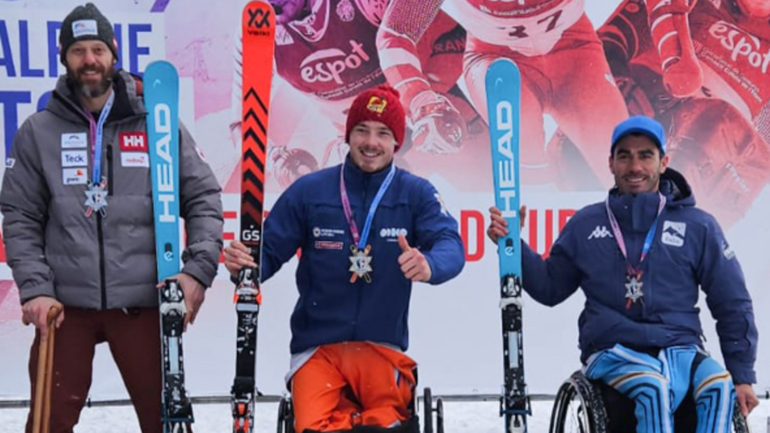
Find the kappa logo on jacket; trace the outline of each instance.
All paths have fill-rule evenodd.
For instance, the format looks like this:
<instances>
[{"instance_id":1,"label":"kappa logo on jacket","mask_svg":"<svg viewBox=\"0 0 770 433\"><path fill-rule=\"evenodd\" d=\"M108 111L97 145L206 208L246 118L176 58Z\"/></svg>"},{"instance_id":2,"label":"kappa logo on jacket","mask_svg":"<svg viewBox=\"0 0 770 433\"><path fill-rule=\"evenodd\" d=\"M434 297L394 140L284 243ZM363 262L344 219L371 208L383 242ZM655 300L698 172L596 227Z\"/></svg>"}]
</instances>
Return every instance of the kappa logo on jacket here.
<instances>
[{"instance_id":1,"label":"kappa logo on jacket","mask_svg":"<svg viewBox=\"0 0 770 433\"><path fill-rule=\"evenodd\" d=\"M603 225L601 226L597 225L593 232L588 236L588 240L599 238L604 238L608 237L612 238L614 237L610 231Z\"/></svg>"},{"instance_id":2,"label":"kappa logo on jacket","mask_svg":"<svg viewBox=\"0 0 770 433\"><path fill-rule=\"evenodd\" d=\"M661 240L664 244L677 247L681 247L684 245L684 241L686 230L686 223L669 221L664 221L663 230Z\"/></svg>"}]
</instances>

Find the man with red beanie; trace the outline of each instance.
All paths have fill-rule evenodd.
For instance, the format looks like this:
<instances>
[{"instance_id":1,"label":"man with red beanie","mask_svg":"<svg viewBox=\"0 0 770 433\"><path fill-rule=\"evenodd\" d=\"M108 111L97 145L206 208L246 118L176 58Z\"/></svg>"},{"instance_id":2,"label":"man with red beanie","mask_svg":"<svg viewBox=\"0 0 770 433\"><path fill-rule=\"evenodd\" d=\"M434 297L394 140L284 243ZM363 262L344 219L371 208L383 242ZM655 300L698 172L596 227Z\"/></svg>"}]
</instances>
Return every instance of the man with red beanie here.
<instances>
[{"instance_id":1,"label":"man with red beanie","mask_svg":"<svg viewBox=\"0 0 770 433\"><path fill-rule=\"evenodd\" d=\"M407 411L415 381L415 362L404 354L408 346L408 314L412 282L442 283L458 275L464 264L464 252L456 221L448 212L435 188L427 181L395 166L392 158L401 145L405 132L405 114L397 91L388 86L380 86L360 93L351 104L346 123L346 138L351 150L343 164L302 176L280 196L265 222L260 278L267 280L301 248L302 252L296 274L299 297L292 316L291 366L288 377L293 397L296 432L352 431L418 432L418 425ZM225 251L225 263L234 278L243 266L257 267L249 251L241 242L234 241Z\"/></svg>"}]
</instances>

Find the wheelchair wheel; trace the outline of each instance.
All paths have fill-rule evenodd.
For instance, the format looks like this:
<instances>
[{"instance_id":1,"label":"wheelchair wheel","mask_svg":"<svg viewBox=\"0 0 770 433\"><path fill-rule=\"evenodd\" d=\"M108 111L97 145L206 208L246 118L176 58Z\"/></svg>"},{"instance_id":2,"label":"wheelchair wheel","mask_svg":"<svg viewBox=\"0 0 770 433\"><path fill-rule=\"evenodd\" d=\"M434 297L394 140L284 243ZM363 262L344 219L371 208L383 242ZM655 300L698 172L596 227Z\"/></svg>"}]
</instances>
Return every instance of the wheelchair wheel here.
<instances>
[{"instance_id":1,"label":"wheelchair wheel","mask_svg":"<svg viewBox=\"0 0 770 433\"><path fill-rule=\"evenodd\" d=\"M746 418L741 414L740 410L740 406L737 399L734 404L733 421L733 429L734 433L750 433L748 422Z\"/></svg>"},{"instance_id":2,"label":"wheelchair wheel","mask_svg":"<svg viewBox=\"0 0 770 433\"><path fill-rule=\"evenodd\" d=\"M278 410L277 433L295 433L294 430L293 409L290 396L285 396L280 399Z\"/></svg>"},{"instance_id":3,"label":"wheelchair wheel","mask_svg":"<svg viewBox=\"0 0 770 433\"><path fill-rule=\"evenodd\" d=\"M424 433L433 433L433 419L432 415L433 410L432 393L430 387L425 387L423 395L423 413L424 429Z\"/></svg>"},{"instance_id":4,"label":"wheelchair wheel","mask_svg":"<svg viewBox=\"0 0 770 433\"><path fill-rule=\"evenodd\" d=\"M444 433L444 417L443 404L443 400L439 397L436 401L436 427L437 433Z\"/></svg>"},{"instance_id":5,"label":"wheelchair wheel","mask_svg":"<svg viewBox=\"0 0 770 433\"><path fill-rule=\"evenodd\" d=\"M549 432L554 433L606 433L606 425L607 417L601 397L590 382L578 371L573 374L560 388L555 398Z\"/></svg>"}]
</instances>

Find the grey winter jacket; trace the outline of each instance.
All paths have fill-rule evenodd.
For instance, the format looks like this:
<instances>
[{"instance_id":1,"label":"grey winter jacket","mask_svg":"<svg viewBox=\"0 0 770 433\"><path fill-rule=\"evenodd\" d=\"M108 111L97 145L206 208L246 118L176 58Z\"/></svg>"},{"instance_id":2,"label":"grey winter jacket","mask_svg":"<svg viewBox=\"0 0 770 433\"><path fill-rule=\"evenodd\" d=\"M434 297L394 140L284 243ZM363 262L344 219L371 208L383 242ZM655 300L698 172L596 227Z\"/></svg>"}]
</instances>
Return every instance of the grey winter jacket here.
<instances>
[{"instance_id":1,"label":"grey winter jacket","mask_svg":"<svg viewBox=\"0 0 770 433\"><path fill-rule=\"evenodd\" d=\"M147 156L121 151L121 134L146 133L146 114L141 93L141 84L124 71L118 71L114 79L115 102L105 124L101 161L102 173L108 180L106 218L95 212L89 217L85 216L85 179L90 179L93 168L92 149L88 120L68 85L65 77L61 77L45 109L29 117L17 132L4 176L0 198L8 264L12 269L22 303L39 296L55 297L66 306L93 309L107 309L156 306L158 302L150 170ZM209 166L201 159L191 136L184 127L180 127L180 212L185 221L187 247L183 253L183 271L209 287L215 277L221 248L223 223L220 187Z\"/></svg>"}]
</instances>

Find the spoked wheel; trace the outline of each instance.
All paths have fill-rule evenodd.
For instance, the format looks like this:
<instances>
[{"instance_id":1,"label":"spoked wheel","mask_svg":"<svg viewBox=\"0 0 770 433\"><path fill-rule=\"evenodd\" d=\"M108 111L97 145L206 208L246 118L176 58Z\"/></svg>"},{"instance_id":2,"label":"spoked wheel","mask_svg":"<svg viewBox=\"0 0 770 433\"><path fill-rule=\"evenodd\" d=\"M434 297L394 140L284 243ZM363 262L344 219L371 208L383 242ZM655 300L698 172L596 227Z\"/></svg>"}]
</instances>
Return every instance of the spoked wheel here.
<instances>
[{"instance_id":1,"label":"spoked wheel","mask_svg":"<svg viewBox=\"0 0 770 433\"><path fill-rule=\"evenodd\" d=\"M736 399L734 404L733 423L733 431L736 433L748 433L750 432L748 423L746 418L742 415L740 409L740 405Z\"/></svg>"},{"instance_id":2,"label":"spoked wheel","mask_svg":"<svg viewBox=\"0 0 770 433\"><path fill-rule=\"evenodd\" d=\"M433 413L432 393L430 387L425 387L423 395L423 411L424 429L424 433L433 433Z\"/></svg>"},{"instance_id":3,"label":"spoked wheel","mask_svg":"<svg viewBox=\"0 0 770 433\"><path fill-rule=\"evenodd\" d=\"M561 386L556 396L551 417L550 433L606 433L606 415L603 402L595 389L581 373L577 372Z\"/></svg>"},{"instance_id":4,"label":"spoked wheel","mask_svg":"<svg viewBox=\"0 0 770 433\"><path fill-rule=\"evenodd\" d=\"M294 433L293 416L293 410L291 401L290 397L282 397L279 403L278 410L277 433Z\"/></svg>"}]
</instances>

